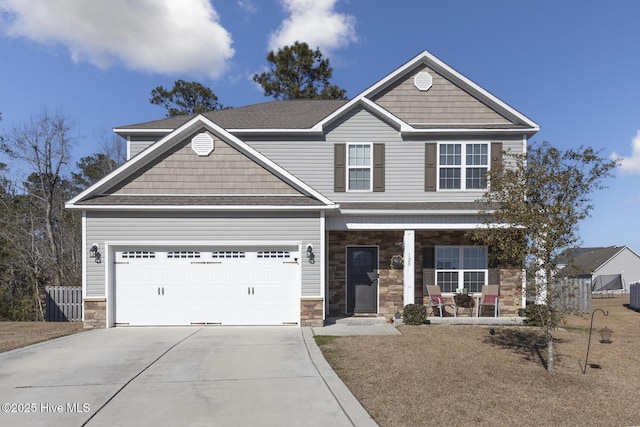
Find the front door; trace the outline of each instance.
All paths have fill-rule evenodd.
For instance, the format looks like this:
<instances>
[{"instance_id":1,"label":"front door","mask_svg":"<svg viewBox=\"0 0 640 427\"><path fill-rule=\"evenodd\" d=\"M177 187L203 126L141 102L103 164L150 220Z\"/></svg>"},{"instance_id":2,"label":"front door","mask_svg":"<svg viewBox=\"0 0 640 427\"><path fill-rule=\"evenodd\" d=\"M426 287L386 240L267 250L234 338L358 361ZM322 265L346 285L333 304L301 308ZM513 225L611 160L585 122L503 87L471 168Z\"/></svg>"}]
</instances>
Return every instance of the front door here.
<instances>
[{"instance_id":1,"label":"front door","mask_svg":"<svg viewBox=\"0 0 640 427\"><path fill-rule=\"evenodd\" d=\"M378 282L377 278L378 264L378 247L347 247L347 313L377 313L378 299Z\"/></svg>"}]
</instances>

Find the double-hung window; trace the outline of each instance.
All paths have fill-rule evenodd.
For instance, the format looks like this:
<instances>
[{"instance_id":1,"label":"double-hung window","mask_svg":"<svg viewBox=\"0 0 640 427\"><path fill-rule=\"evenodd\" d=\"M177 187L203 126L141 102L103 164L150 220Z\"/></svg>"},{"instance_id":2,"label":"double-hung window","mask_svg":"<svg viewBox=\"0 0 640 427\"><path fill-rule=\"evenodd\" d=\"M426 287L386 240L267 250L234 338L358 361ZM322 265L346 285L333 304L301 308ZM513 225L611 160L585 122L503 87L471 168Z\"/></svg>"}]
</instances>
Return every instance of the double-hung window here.
<instances>
[{"instance_id":1,"label":"double-hung window","mask_svg":"<svg viewBox=\"0 0 640 427\"><path fill-rule=\"evenodd\" d=\"M466 290L468 292L481 292L483 285L487 284L488 274L487 247L483 246L442 246L435 249L436 281L442 292L454 292Z\"/></svg>"},{"instance_id":2,"label":"double-hung window","mask_svg":"<svg viewBox=\"0 0 640 427\"><path fill-rule=\"evenodd\" d=\"M439 173L438 181L440 190L483 190L487 188L487 184L486 175L488 170L489 152L489 147L487 143L439 143L438 169Z\"/></svg>"},{"instance_id":3,"label":"double-hung window","mask_svg":"<svg viewBox=\"0 0 640 427\"><path fill-rule=\"evenodd\" d=\"M372 191L372 144L366 143L359 143L357 144L348 144L347 153L347 179L349 191Z\"/></svg>"}]
</instances>

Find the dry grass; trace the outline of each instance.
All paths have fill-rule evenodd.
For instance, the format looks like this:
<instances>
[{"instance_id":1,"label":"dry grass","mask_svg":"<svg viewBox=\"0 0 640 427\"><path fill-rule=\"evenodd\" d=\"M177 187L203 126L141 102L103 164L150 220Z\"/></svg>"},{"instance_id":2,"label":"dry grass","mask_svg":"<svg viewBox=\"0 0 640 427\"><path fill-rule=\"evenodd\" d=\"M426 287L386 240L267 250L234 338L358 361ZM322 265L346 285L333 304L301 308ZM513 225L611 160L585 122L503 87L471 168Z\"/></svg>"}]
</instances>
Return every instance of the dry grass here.
<instances>
[{"instance_id":1,"label":"dry grass","mask_svg":"<svg viewBox=\"0 0 640 427\"><path fill-rule=\"evenodd\" d=\"M593 300L593 308L602 308L609 311L608 317L596 312L589 361L601 365L602 369L588 368L584 376L579 364L585 361L590 315L569 317L564 328L555 332L555 372L550 376L546 371L546 341L538 329L530 327L495 327L496 335L490 335L489 327L430 325L401 327L402 336L367 336L339 337L321 346L326 359L380 426L457 425L613 426L640 425L640 314L625 307L629 300L628 295L614 298ZM606 325L614 331L612 344L600 344L597 330Z\"/></svg>"},{"instance_id":2,"label":"dry grass","mask_svg":"<svg viewBox=\"0 0 640 427\"><path fill-rule=\"evenodd\" d=\"M83 322L0 322L0 352L6 351L47 340L79 332L83 330Z\"/></svg>"}]
</instances>

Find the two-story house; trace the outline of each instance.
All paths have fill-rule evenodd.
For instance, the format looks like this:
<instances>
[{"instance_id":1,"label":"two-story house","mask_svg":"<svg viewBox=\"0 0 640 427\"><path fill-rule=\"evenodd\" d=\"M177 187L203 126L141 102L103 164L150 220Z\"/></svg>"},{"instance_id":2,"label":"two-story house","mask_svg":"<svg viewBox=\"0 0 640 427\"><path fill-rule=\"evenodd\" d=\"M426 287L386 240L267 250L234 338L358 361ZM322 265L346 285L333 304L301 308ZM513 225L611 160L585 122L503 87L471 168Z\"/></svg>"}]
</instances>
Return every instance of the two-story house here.
<instances>
[{"instance_id":1,"label":"two-story house","mask_svg":"<svg viewBox=\"0 0 640 427\"><path fill-rule=\"evenodd\" d=\"M84 317L87 326L223 324L238 325L321 325L328 316L348 314L386 316L410 303L424 303L423 284L437 283L445 294L461 290L478 293L484 283L500 284L502 315L514 315L522 305L520 270L489 265L488 247L474 245L464 233L483 223L477 201L487 189L486 172L502 161L502 150L522 152L538 125L429 53L423 52L351 100L296 100L276 101L185 117L176 117L116 128L115 132L128 140L128 162L68 202L67 208L82 210Z\"/></svg>"}]
</instances>

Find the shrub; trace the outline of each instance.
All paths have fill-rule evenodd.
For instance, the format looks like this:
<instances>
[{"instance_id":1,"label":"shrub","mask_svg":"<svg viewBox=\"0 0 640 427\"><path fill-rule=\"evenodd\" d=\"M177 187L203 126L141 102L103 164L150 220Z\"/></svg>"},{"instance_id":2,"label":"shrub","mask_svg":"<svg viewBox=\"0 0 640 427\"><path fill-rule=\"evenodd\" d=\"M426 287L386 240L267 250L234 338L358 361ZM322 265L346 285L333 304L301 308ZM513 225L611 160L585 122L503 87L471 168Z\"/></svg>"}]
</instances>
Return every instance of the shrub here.
<instances>
[{"instance_id":1,"label":"shrub","mask_svg":"<svg viewBox=\"0 0 640 427\"><path fill-rule=\"evenodd\" d=\"M531 326L543 326L546 324L553 324L553 322L560 319L557 319L559 315L557 311L554 310L546 305L542 304L527 304L526 308L524 313L526 318L525 323Z\"/></svg>"},{"instance_id":2,"label":"shrub","mask_svg":"<svg viewBox=\"0 0 640 427\"><path fill-rule=\"evenodd\" d=\"M423 305L413 304L409 304L404 307L403 316L403 320L405 324L410 325L420 325L426 323L427 319L427 308Z\"/></svg>"}]
</instances>

